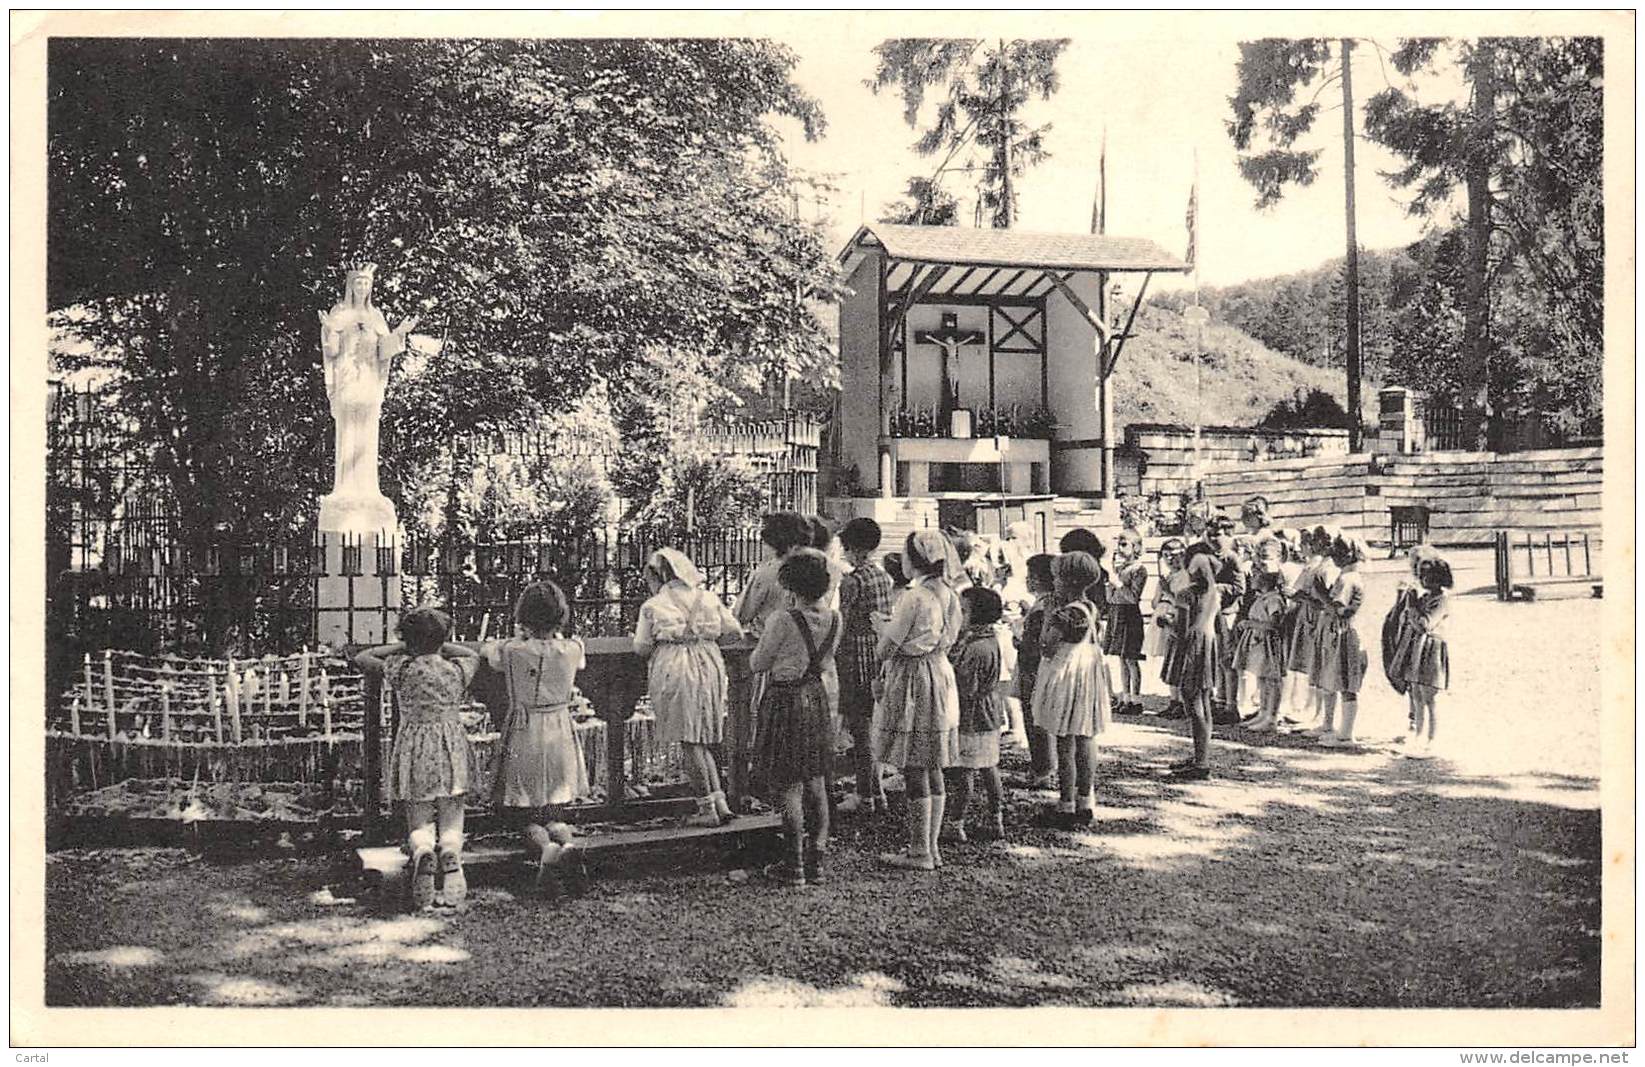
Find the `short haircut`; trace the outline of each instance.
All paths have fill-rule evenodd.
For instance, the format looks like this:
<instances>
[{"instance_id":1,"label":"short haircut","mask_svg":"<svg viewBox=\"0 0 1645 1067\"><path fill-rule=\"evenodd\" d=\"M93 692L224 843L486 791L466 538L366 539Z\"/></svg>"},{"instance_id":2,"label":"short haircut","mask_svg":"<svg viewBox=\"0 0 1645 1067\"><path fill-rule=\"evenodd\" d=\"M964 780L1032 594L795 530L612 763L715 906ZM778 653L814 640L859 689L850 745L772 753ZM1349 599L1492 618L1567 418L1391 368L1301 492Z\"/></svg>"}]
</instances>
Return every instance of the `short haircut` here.
<instances>
[{"instance_id":1,"label":"short haircut","mask_svg":"<svg viewBox=\"0 0 1645 1067\"><path fill-rule=\"evenodd\" d=\"M830 575L826 557L819 551L809 548L803 548L793 551L780 565L778 573L778 584L806 603L815 603L827 594L830 584Z\"/></svg>"},{"instance_id":2,"label":"short haircut","mask_svg":"<svg viewBox=\"0 0 1645 1067\"><path fill-rule=\"evenodd\" d=\"M834 533L830 524L825 519L818 515L811 515L807 519L810 534L809 547L825 551L834 539Z\"/></svg>"},{"instance_id":3,"label":"short haircut","mask_svg":"<svg viewBox=\"0 0 1645 1067\"><path fill-rule=\"evenodd\" d=\"M1096 534L1086 528L1076 528L1064 535L1059 542L1059 552L1064 553L1083 552L1099 560L1105 553L1105 547Z\"/></svg>"},{"instance_id":4,"label":"short haircut","mask_svg":"<svg viewBox=\"0 0 1645 1067\"><path fill-rule=\"evenodd\" d=\"M1026 564L1027 580L1030 584L1050 591L1055 586L1054 565L1057 557L1050 554L1040 553L1029 557Z\"/></svg>"},{"instance_id":5,"label":"short haircut","mask_svg":"<svg viewBox=\"0 0 1645 1067\"><path fill-rule=\"evenodd\" d=\"M1206 522L1205 531L1207 535L1229 534L1233 533L1236 527L1234 519L1220 510L1211 515Z\"/></svg>"},{"instance_id":6,"label":"short haircut","mask_svg":"<svg viewBox=\"0 0 1645 1067\"><path fill-rule=\"evenodd\" d=\"M797 512L785 511L768 514L763 518L760 539L780 555L785 555L794 548L811 545L813 531L807 519Z\"/></svg>"},{"instance_id":7,"label":"short haircut","mask_svg":"<svg viewBox=\"0 0 1645 1067\"><path fill-rule=\"evenodd\" d=\"M1419 566L1418 580L1425 588L1440 589L1451 589L1455 583L1451 567L1444 558L1435 555L1423 560Z\"/></svg>"},{"instance_id":8,"label":"short haircut","mask_svg":"<svg viewBox=\"0 0 1645 1067\"><path fill-rule=\"evenodd\" d=\"M844 548L853 551L871 552L879 546L883 534L879 525L874 519L866 517L856 517L847 522L839 533L838 538Z\"/></svg>"},{"instance_id":9,"label":"short haircut","mask_svg":"<svg viewBox=\"0 0 1645 1067\"><path fill-rule=\"evenodd\" d=\"M1158 550L1158 555L1162 560L1169 555L1176 554L1184 554L1187 545L1181 537L1171 537L1162 542Z\"/></svg>"},{"instance_id":10,"label":"short haircut","mask_svg":"<svg viewBox=\"0 0 1645 1067\"><path fill-rule=\"evenodd\" d=\"M1072 551L1057 557L1054 569L1056 592L1071 599L1084 596L1088 588L1102 577L1103 572L1095 557L1083 551Z\"/></svg>"},{"instance_id":11,"label":"short haircut","mask_svg":"<svg viewBox=\"0 0 1645 1067\"><path fill-rule=\"evenodd\" d=\"M881 558L881 564L891 577L895 586L907 585L908 579L903 567L903 558L901 553L895 552L888 552Z\"/></svg>"},{"instance_id":12,"label":"short haircut","mask_svg":"<svg viewBox=\"0 0 1645 1067\"><path fill-rule=\"evenodd\" d=\"M522 591L515 607L515 621L528 630L541 635L551 634L561 629L569 615L568 603L561 588L552 581L544 580L529 584Z\"/></svg>"},{"instance_id":13,"label":"short haircut","mask_svg":"<svg viewBox=\"0 0 1645 1067\"><path fill-rule=\"evenodd\" d=\"M430 655L438 652L449 636L452 624L450 616L439 610L431 607L415 607L401 616L398 623L398 631L409 652L414 655Z\"/></svg>"},{"instance_id":14,"label":"short haircut","mask_svg":"<svg viewBox=\"0 0 1645 1067\"><path fill-rule=\"evenodd\" d=\"M992 589L982 586L973 585L961 591L960 596L970 613L970 621L972 625L991 625L999 621L1003 614L1003 602L998 593Z\"/></svg>"}]
</instances>

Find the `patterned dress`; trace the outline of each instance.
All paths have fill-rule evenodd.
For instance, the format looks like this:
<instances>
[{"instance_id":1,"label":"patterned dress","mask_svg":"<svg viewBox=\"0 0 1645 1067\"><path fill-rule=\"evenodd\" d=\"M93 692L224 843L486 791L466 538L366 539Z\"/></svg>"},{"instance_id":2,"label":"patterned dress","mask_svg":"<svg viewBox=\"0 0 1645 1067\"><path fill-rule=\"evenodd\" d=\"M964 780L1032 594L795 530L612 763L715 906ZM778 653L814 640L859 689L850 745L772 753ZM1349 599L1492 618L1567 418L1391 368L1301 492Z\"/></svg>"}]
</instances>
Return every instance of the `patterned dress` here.
<instances>
[{"instance_id":1,"label":"patterned dress","mask_svg":"<svg viewBox=\"0 0 1645 1067\"><path fill-rule=\"evenodd\" d=\"M718 643L720 638L741 635L741 628L733 614L714 593L674 579L641 606L634 642L635 651L648 657L648 698L657 723L659 743L666 745L680 743L711 745L721 743L727 707L728 679Z\"/></svg>"},{"instance_id":2,"label":"patterned dress","mask_svg":"<svg viewBox=\"0 0 1645 1067\"><path fill-rule=\"evenodd\" d=\"M488 644L485 655L490 666L504 675L508 698L508 709L502 732L502 746L492 790L494 803L503 807L535 809L569 802L590 792L586 766L573 732L571 713L575 675L585 664L584 647L579 639L524 639L516 638Z\"/></svg>"},{"instance_id":3,"label":"patterned dress","mask_svg":"<svg viewBox=\"0 0 1645 1067\"><path fill-rule=\"evenodd\" d=\"M1000 691L1001 651L998 634L993 625L974 628L964 633L950 654L955 674L960 710L958 755L955 765L968 768L985 768L998 766L1001 729L1006 720L1005 700Z\"/></svg>"},{"instance_id":4,"label":"patterned dress","mask_svg":"<svg viewBox=\"0 0 1645 1067\"><path fill-rule=\"evenodd\" d=\"M415 656L400 654L385 657L385 678L392 689L401 719L389 759L389 791L392 801L426 802L465 794L480 782L475 756L460 717L466 691L478 668L478 657L446 658L438 654Z\"/></svg>"},{"instance_id":5,"label":"patterned dress","mask_svg":"<svg viewBox=\"0 0 1645 1067\"><path fill-rule=\"evenodd\" d=\"M751 669L766 672L768 677L759 711L754 761L761 781L773 793L817 776L829 777L835 745L832 713L823 683L824 663L833 657L841 633L838 613L818 604L806 609L792 609L769 618L759 644L751 655Z\"/></svg>"},{"instance_id":6,"label":"patterned dress","mask_svg":"<svg viewBox=\"0 0 1645 1067\"><path fill-rule=\"evenodd\" d=\"M874 615L890 616L892 609L893 587L890 575L876 563L869 561L843 577L840 586L840 610L843 620L843 635L837 657L842 717L855 742L866 746L869 742L868 729L872 721L874 701L872 688L879 669L874 650L878 639L872 623Z\"/></svg>"},{"instance_id":7,"label":"patterned dress","mask_svg":"<svg viewBox=\"0 0 1645 1067\"><path fill-rule=\"evenodd\" d=\"M954 765L958 755L959 706L955 676L946 654L959 637L961 620L960 599L939 577L922 578L899 596L883 637L894 647L885 662L883 692L876 704L872 732L876 760L898 766L937 769Z\"/></svg>"},{"instance_id":8,"label":"patterned dress","mask_svg":"<svg viewBox=\"0 0 1645 1067\"><path fill-rule=\"evenodd\" d=\"M1039 669L1032 703L1035 725L1052 736L1094 736L1105 731L1111 723L1110 690L1098 638L1098 611L1092 604L1081 598L1047 615L1044 630L1044 647L1048 650Z\"/></svg>"}]
</instances>

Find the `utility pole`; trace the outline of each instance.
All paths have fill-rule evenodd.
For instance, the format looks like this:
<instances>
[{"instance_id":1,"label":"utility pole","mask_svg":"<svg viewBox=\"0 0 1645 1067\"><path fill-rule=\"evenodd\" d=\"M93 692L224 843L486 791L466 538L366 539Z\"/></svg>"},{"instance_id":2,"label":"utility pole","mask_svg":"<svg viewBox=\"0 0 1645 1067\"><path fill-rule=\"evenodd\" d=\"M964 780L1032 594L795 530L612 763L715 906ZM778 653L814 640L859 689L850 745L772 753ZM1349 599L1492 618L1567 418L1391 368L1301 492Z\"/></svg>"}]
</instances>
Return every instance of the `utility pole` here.
<instances>
[{"instance_id":1,"label":"utility pole","mask_svg":"<svg viewBox=\"0 0 1645 1067\"><path fill-rule=\"evenodd\" d=\"M1353 41L1349 38L1341 38L1340 45L1344 140L1346 221L1346 365L1350 452L1359 453L1362 448L1361 366L1360 331L1359 274L1356 227L1354 131L1351 68Z\"/></svg>"}]
</instances>

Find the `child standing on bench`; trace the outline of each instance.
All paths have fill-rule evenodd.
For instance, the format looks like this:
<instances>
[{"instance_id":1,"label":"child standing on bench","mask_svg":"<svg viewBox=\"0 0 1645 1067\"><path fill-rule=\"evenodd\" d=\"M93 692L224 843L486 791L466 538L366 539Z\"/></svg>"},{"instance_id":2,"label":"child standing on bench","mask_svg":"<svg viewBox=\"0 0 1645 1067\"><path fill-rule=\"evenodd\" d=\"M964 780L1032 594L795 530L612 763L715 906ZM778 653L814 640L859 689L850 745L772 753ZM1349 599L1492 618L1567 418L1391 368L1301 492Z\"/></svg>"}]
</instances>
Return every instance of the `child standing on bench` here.
<instances>
[{"instance_id":1,"label":"child standing on bench","mask_svg":"<svg viewBox=\"0 0 1645 1067\"><path fill-rule=\"evenodd\" d=\"M644 569L644 577L653 595L641 606L633 646L635 653L648 659L648 695L657 724L659 745L680 744L687 774L697 793L697 811L685 820L687 826L715 827L732 818L713 749L722 742L729 684L718 642L740 638L743 629L724 603L703 585L703 575L684 553L666 548L650 554Z\"/></svg>"},{"instance_id":2,"label":"child standing on bench","mask_svg":"<svg viewBox=\"0 0 1645 1067\"><path fill-rule=\"evenodd\" d=\"M466 881L460 859L464 841L464 797L478 778L474 755L459 713L468 687L475 675L479 660L472 650L446 641L451 629L450 617L433 608L419 607L405 613L397 625L402 641L361 651L354 660L362 670L381 675L393 691L401 721L392 745L389 766L389 798L405 804L408 834L410 904L421 911L437 904L456 907L466 896ZM443 885L436 891L437 869L443 876Z\"/></svg>"},{"instance_id":3,"label":"child standing on bench","mask_svg":"<svg viewBox=\"0 0 1645 1067\"><path fill-rule=\"evenodd\" d=\"M537 866L537 885L542 889L544 876L564 859L572 838L567 824L551 820L552 809L589 793L586 767L572 729L571 704L576 673L586 665L583 642L562 635L570 614L562 589L549 580L528 584L515 605L516 634L512 639L488 642L484 651L489 666L505 678L508 704L493 791L493 800L507 822L521 829Z\"/></svg>"},{"instance_id":4,"label":"child standing on bench","mask_svg":"<svg viewBox=\"0 0 1645 1067\"><path fill-rule=\"evenodd\" d=\"M839 614L824 604L830 585L829 567L823 553L808 547L795 550L779 565L778 580L791 606L768 617L758 644L750 656L750 671L766 674L757 727L756 762L761 778L780 810L788 840L786 859L772 870L773 877L787 885L800 886L821 882L822 855L827 848L829 812L828 782L835 745L830 704L822 676L834 657L841 630Z\"/></svg>"}]
</instances>

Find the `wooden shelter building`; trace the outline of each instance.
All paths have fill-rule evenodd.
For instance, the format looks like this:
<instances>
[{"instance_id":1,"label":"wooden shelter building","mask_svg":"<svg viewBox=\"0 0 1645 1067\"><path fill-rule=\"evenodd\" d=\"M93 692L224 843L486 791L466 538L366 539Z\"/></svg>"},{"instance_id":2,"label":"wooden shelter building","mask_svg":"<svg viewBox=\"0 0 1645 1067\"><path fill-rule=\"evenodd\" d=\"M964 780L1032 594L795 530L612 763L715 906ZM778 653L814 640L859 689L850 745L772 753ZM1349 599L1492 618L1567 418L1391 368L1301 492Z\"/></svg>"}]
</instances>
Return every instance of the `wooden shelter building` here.
<instances>
[{"instance_id":1,"label":"wooden shelter building","mask_svg":"<svg viewBox=\"0 0 1645 1067\"><path fill-rule=\"evenodd\" d=\"M1190 266L1144 238L882 224L861 226L840 255L849 291L839 304L842 393L836 463L855 474L856 497L833 503L836 515L869 514L883 522L914 511L906 500L932 500L940 525L994 532L1019 519L1039 525L1042 544L1052 539L1051 502L1058 497L1112 499L1114 492L1112 404L1108 383L1154 272L1184 273ZM1129 310L1108 308L1111 278L1122 273L1143 275Z\"/></svg>"}]
</instances>

